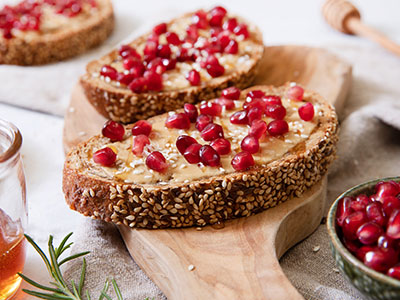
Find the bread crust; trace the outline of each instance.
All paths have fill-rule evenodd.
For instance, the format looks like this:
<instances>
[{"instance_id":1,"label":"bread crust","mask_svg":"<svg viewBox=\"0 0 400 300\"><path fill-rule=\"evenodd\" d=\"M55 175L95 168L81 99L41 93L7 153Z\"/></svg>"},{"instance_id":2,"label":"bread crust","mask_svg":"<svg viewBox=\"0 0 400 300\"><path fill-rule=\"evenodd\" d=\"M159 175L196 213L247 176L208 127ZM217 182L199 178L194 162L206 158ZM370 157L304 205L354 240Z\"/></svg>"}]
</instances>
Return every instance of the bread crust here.
<instances>
[{"instance_id":1,"label":"bread crust","mask_svg":"<svg viewBox=\"0 0 400 300\"><path fill-rule=\"evenodd\" d=\"M112 32L114 28L114 14L112 4L110 0L104 0L105 5L98 13L95 17L93 16L84 21L78 29L64 28L51 34L41 35L37 38L27 41L17 37L7 40L4 39L0 40L0 64L27 65L40 65L63 60L80 54L102 43Z\"/></svg>"},{"instance_id":2,"label":"bread crust","mask_svg":"<svg viewBox=\"0 0 400 300\"><path fill-rule=\"evenodd\" d=\"M298 145L280 159L267 163L266 167L256 166L244 172L236 172L193 181L188 183L177 183L165 185L148 185L128 184L94 176L85 175L74 168L74 161L91 140L100 138L98 136L78 146L67 155L63 173L63 189L66 201L70 207L86 216L132 227L147 228L175 228L213 224L239 217L252 215L277 205L292 197L299 197L307 190L322 179L332 161L335 157L338 129L337 117L333 108L318 93L310 92L312 101L319 104L323 113L315 130L303 145ZM287 87L262 87L264 91L274 94Z\"/></svg>"},{"instance_id":3,"label":"bread crust","mask_svg":"<svg viewBox=\"0 0 400 300\"><path fill-rule=\"evenodd\" d=\"M81 77L80 81L86 96L89 101L99 113L108 118L121 123L130 123L142 119L146 119L153 116L182 107L184 103L197 103L201 101L218 97L223 89L230 86L234 86L243 89L251 85L257 73L259 64L263 55L264 49L261 32L255 27L252 38L260 46L255 48L252 54L254 61L248 71L236 71L231 74L211 79L207 84L173 91L134 93L128 89L115 87L106 83L98 78L93 78L90 74L98 72L103 65L109 63L111 59L118 56L118 50L115 50L99 59L91 62L87 66L87 73ZM145 41L145 34L132 42L132 45L136 45ZM173 23L177 19L172 19L169 24ZM181 17L185 17L190 14L186 14Z\"/></svg>"}]
</instances>

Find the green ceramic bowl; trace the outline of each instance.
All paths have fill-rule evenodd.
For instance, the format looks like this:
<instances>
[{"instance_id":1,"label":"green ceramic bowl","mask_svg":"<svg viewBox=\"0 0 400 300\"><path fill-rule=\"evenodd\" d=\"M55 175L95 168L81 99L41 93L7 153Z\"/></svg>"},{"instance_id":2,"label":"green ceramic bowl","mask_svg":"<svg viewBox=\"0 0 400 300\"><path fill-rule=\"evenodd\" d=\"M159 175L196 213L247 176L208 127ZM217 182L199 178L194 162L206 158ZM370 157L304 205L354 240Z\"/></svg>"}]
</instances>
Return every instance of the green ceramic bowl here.
<instances>
[{"instance_id":1,"label":"green ceramic bowl","mask_svg":"<svg viewBox=\"0 0 400 300\"><path fill-rule=\"evenodd\" d=\"M385 300L400 299L400 281L378 272L366 266L360 261L350 252L345 247L337 235L335 223L335 219L337 207L339 200L346 196L355 196L362 193L369 195L373 194L375 185L381 181L387 181L391 180L400 181L400 177L394 177L375 180L358 185L348 190L337 198L331 207L328 214L327 225L328 232L330 236L332 249L334 258L338 267L345 275L350 282L362 293L369 299Z\"/></svg>"}]
</instances>

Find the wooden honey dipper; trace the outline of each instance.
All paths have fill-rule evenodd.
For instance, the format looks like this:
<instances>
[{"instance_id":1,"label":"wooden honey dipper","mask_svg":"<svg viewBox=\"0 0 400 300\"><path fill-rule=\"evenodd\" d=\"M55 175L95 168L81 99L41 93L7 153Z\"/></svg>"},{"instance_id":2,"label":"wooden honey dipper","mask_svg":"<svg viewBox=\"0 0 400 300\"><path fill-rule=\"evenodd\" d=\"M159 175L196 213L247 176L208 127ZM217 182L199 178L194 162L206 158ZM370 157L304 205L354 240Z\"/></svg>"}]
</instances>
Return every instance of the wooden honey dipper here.
<instances>
[{"instance_id":1,"label":"wooden honey dipper","mask_svg":"<svg viewBox=\"0 0 400 300\"><path fill-rule=\"evenodd\" d=\"M400 46L388 38L380 32L364 24L361 20L361 16L357 8L349 2L345 0L328 0L323 4L322 12L328 24L337 30L347 34L353 34L365 37L378 43L388 50L400 56Z\"/></svg>"}]
</instances>

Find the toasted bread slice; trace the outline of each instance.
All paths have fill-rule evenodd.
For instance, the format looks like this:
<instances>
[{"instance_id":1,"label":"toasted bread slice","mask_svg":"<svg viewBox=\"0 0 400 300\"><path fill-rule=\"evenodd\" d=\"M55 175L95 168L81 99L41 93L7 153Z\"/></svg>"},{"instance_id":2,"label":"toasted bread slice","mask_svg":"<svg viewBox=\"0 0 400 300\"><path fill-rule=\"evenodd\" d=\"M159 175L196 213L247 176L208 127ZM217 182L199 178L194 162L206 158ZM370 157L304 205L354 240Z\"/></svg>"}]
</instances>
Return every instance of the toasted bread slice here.
<instances>
[{"instance_id":1,"label":"toasted bread slice","mask_svg":"<svg viewBox=\"0 0 400 300\"><path fill-rule=\"evenodd\" d=\"M37 30L19 30L14 28L8 33L0 30L0 64L31 65L40 65L63 60L80 54L91 48L100 44L110 35L114 27L114 15L111 0L82 0L82 6L80 12L71 16L57 12L58 6L44 3L40 5L40 22ZM11 36L6 38L7 33Z\"/></svg>"},{"instance_id":2,"label":"toasted bread slice","mask_svg":"<svg viewBox=\"0 0 400 300\"><path fill-rule=\"evenodd\" d=\"M127 123L146 118L179 108L185 103L195 103L200 101L218 97L221 90L229 86L235 85L240 88L248 87L252 82L256 74L258 64L262 57L264 49L262 35L256 26L250 24L241 18L229 15L225 16L225 20L234 19L239 23L246 24L249 35L245 40L243 35L236 35L232 32L226 30L227 35L238 43L238 53L230 54L220 47L218 52L214 54L225 69L223 75L212 77L201 64L206 62L207 50L199 50L206 45L213 43L211 36L211 26L198 31L200 38L193 44L184 41L188 39L186 29L191 23L195 13L188 13L167 23L167 31L177 33L182 43L170 46L172 60L178 57L182 48L189 49L191 59L180 62L184 58L179 58L174 68L163 73L162 78L163 85L151 90L145 86L140 93L136 90L129 81L125 84L101 75L102 66L110 66L120 73L128 74L131 72L123 68L123 59L120 54L122 50L116 50L101 58L88 64L86 73L80 80L88 99L100 114L117 122ZM147 41L156 38L158 43L166 45L166 33L155 35L154 31L139 37L129 44L140 55L144 65L148 68L148 64L144 56L143 51ZM201 78L199 85L193 85L185 78L191 69L198 71Z\"/></svg>"},{"instance_id":3,"label":"toasted bread slice","mask_svg":"<svg viewBox=\"0 0 400 300\"><path fill-rule=\"evenodd\" d=\"M121 141L113 142L108 138L101 135L94 137L78 146L67 155L63 175L63 189L67 203L73 209L87 216L133 227L156 228L198 226L215 223L242 216L249 216L275 206L291 197L299 196L320 180L335 157L337 137L337 118L333 108L317 93L305 90L304 101L288 100L285 95L290 87L286 85L278 88L267 86L256 86L241 92L241 101L235 101L235 108L231 110L223 109L221 117L215 117L214 122L222 125L225 137L231 143L231 152L226 155L220 155L220 164L215 168L202 163L191 164L178 152L175 142L180 135L188 135L195 138L199 144L207 144L193 124L186 130L165 128L165 121L171 113L150 118L148 122L152 124L152 131L149 136L151 145L146 146L142 157L135 156L132 152L133 137L131 131L133 124L125 125L125 134ZM241 109L246 94L253 90L261 90L267 95L280 95L287 112L284 119L289 125L289 132L273 137L268 133L260 139L260 150L253 154L255 164L247 169L236 171L230 163L235 154L241 151L241 141L248 133L249 125L233 125L229 118L236 111ZM155 150L161 152L169 165L167 170L160 173L150 169L146 163L149 153ZM112 149L117 158L112 167L106 167L94 162L93 155L99 150L107 147ZM298 109L306 102L312 102L315 112L312 121L304 121L299 116ZM264 116L263 120L267 123L272 122L271 118Z\"/></svg>"}]
</instances>

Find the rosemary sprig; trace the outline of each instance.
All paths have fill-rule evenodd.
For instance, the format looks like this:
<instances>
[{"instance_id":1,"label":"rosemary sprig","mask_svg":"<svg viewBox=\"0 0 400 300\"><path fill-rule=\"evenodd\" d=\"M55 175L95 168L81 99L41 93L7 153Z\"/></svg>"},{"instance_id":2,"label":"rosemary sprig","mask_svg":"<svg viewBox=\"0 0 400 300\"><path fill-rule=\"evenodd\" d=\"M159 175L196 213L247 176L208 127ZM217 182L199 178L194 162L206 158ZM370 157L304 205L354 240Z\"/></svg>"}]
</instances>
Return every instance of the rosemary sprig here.
<instances>
[{"instance_id":1,"label":"rosemary sprig","mask_svg":"<svg viewBox=\"0 0 400 300\"><path fill-rule=\"evenodd\" d=\"M44 262L50 275L54 281L50 282L51 286L46 286L36 282L19 272L19 276L29 284L45 292L23 289L24 292L38 298L50 300L92 300L88 290L85 295L82 294L85 278L87 262L84 257L83 260L78 286L72 279L69 286L61 273L60 266L69 261L87 255L89 251L78 253L67 257L61 260L60 256L74 243L67 243L72 234L72 231L63 239L58 247L53 247L53 236L50 235L48 245L49 258L31 237L25 234L27 240L39 254ZM113 300L107 293L111 282L118 300L124 300L115 279L111 279L111 281L107 279L98 299L101 300L105 299L109 300Z\"/></svg>"}]
</instances>

